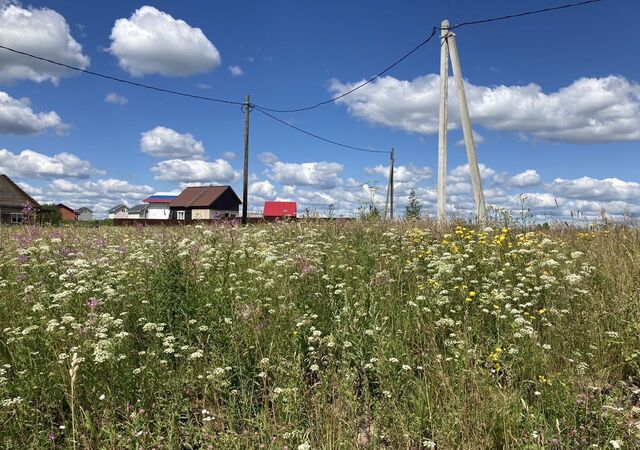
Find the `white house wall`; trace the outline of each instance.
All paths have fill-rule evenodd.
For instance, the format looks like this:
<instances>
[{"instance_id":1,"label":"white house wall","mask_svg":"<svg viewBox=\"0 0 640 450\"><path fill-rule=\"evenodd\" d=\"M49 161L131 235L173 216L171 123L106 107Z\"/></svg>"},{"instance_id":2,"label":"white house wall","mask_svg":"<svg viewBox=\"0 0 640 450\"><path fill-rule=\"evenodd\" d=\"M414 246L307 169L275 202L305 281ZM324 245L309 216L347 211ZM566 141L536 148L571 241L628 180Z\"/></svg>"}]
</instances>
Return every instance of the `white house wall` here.
<instances>
[{"instance_id":1,"label":"white house wall","mask_svg":"<svg viewBox=\"0 0 640 450\"><path fill-rule=\"evenodd\" d=\"M165 220L169 219L170 215L169 203L150 203L147 212L147 219L158 219Z\"/></svg>"}]
</instances>

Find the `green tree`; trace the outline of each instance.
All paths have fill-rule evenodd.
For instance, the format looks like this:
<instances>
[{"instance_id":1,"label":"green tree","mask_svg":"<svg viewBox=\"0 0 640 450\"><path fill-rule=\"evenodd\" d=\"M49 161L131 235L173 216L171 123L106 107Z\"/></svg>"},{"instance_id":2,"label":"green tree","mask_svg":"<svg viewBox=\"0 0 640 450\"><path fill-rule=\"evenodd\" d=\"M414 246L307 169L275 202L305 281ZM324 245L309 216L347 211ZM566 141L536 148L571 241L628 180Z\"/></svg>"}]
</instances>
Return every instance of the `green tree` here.
<instances>
[{"instance_id":1,"label":"green tree","mask_svg":"<svg viewBox=\"0 0 640 450\"><path fill-rule=\"evenodd\" d=\"M422 203L418 200L414 189L411 189L409 196L409 201L405 209L405 218L411 220L419 219L421 216Z\"/></svg>"}]
</instances>

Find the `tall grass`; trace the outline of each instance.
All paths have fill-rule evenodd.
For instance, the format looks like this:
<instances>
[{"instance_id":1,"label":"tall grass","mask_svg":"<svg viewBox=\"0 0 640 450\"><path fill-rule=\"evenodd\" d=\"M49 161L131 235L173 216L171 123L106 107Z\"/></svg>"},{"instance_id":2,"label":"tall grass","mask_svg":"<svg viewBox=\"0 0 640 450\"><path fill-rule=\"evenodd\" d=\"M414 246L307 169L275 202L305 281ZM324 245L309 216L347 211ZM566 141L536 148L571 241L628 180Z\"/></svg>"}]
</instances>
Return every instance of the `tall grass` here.
<instances>
[{"instance_id":1,"label":"tall grass","mask_svg":"<svg viewBox=\"0 0 640 450\"><path fill-rule=\"evenodd\" d=\"M423 449L427 448L640 448L640 307L640 233L633 229L556 230L474 229L460 225L439 229L420 223L286 223L236 228L232 226L167 228L0 228L0 448L116 448Z\"/></svg>"}]
</instances>

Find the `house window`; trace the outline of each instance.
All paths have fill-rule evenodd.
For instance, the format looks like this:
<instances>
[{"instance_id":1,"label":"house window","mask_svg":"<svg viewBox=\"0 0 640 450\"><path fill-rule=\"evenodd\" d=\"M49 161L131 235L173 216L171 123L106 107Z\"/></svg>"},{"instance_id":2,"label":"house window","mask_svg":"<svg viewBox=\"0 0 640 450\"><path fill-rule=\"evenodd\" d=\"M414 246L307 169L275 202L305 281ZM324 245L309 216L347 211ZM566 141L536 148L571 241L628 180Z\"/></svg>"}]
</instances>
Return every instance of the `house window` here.
<instances>
[{"instance_id":1,"label":"house window","mask_svg":"<svg viewBox=\"0 0 640 450\"><path fill-rule=\"evenodd\" d=\"M177 220L185 220L185 211L177 211Z\"/></svg>"},{"instance_id":2,"label":"house window","mask_svg":"<svg viewBox=\"0 0 640 450\"><path fill-rule=\"evenodd\" d=\"M22 223L23 219L23 217L22 213L11 213L11 223L16 224Z\"/></svg>"}]
</instances>

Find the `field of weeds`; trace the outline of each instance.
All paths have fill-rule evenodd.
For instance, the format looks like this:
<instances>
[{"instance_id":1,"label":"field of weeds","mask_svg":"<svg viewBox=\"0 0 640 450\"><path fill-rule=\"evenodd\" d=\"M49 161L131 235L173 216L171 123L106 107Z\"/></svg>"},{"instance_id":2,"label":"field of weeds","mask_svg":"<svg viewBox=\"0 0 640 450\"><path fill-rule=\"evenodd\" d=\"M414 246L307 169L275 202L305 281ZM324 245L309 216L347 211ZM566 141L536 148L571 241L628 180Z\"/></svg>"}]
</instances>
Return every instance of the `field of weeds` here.
<instances>
[{"instance_id":1,"label":"field of weeds","mask_svg":"<svg viewBox=\"0 0 640 450\"><path fill-rule=\"evenodd\" d=\"M288 223L246 227L118 228L0 227L0 448L283 449L640 448L640 232L630 229L557 230L477 229L460 226L441 231L414 223Z\"/></svg>"}]
</instances>

